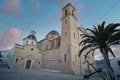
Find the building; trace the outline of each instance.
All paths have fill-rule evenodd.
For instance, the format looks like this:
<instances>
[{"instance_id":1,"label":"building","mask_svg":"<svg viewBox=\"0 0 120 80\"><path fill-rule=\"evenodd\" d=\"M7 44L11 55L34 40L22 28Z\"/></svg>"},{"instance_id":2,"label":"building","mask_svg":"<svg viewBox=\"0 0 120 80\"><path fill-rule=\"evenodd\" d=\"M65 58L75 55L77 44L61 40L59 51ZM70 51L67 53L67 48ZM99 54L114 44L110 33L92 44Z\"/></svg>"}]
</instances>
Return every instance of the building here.
<instances>
[{"instance_id":1,"label":"building","mask_svg":"<svg viewBox=\"0 0 120 80\"><path fill-rule=\"evenodd\" d=\"M76 10L71 3L69 3L64 7L62 9L62 16L61 35L55 30L50 31L45 37L45 38L39 41L37 41L37 39L35 36L35 31L32 31L30 35L23 39L23 45L16 44L13 59L11 62L14 68L32 69L42 69L57 70L64 73L79 74L83 75L85 72L85 65L84 55L80 55L82 56L78 57L79 50L83 47L78 45L81 42L82 38L81 34L84 33L86 33L85 29L81 27L78 27L77 24ZM89 57L88 61L94 65L94 55L90 54ZM85 53L87 52L85 51L84 51Z\"/></svg>"},{"instance_id":2,"label":"building","mask_svg":"<svg viewBox=\"0 0 120 80\"><path fill-rule=\"evenodd\" d=\"M5 67L12 68L12 65L10 63L11 60L14 52L14 48L13 48L9 50L0 51L1 55L0 60L0 65L4 66Z\"/></svg>"},{"instance_id":3,"label":"building","mask_svg":"<svg viewBox=\"0 0 120 80\"><path fill-rule=\"evenodd\" d=\"M116 79L117 79L118 74L119 76L119 80L120 78L120 57L114 59L110 59L110 62L111 66L113 69Z\"/></svg>"},{"instance_id":4,"label":"building","mask_svg":"<svg viewBox=\"0 0 120 80\"><path fill-rule=\"evenodd\" d=\"M117 80L117 75L119 75L120 77L120 57L117 58L111 59L110 58L110 63L112 68L114 72L114 74ZM103 59L99 60L94 61L96 62L96 68L102 68L104 73L105 73L105 63Z\"/></svg>"}]
</instances>

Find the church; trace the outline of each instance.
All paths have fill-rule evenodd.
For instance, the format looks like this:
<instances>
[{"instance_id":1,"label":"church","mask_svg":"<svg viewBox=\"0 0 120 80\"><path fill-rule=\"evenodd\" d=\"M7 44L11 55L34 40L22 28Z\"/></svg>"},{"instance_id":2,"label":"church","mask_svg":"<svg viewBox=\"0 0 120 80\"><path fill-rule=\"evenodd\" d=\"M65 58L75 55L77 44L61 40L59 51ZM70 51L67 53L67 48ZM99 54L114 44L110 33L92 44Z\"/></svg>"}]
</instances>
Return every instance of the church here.
<instances>
[{"instance_id":1,"label":"church","mask_svg":"<svg viewBox=\"0 0 120 80\"><path fill-rule=\"evenodd\" d=\"M37 41L37 39L35 35L36 32L35 31L31 31L31 34L24 38L23 41L23 45L17 44L15 45L15 49L13 57L11 63L13 67L14 68L27 69L38 70L42 69L55 70L60 72L63 73L75 74L84 75L86 70L85 65L85 59L84 54L79 57L78 56L79 50L83 47L78 45L81 42L82 38L81 34L84 33L88 34L87 33L84 28L80 27L78 27L77 23L76 10L74 6L70 3L67 4L67 5L62 8L61 29L61 34L60 34L55 30L50 31L45 37L44 39ZM91 64L95 65L94 62L94 55L90 54L88 56L88 60ZM94 69L90 68L91 71ZM83 52L86 53L86 51Z\"/></svg>"}]
</instances>

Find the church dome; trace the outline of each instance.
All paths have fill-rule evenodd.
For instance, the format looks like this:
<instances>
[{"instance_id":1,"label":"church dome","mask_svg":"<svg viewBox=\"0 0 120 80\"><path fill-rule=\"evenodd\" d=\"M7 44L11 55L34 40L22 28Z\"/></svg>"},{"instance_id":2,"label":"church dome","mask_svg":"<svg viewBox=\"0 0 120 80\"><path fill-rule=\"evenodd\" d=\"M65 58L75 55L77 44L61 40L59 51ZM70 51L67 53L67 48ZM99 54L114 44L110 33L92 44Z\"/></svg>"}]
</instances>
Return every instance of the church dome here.
<instances>
[{"instance_id":1,"label":"church dome","mask_svg":"<svg viewBox=\"0 0 120 80\"><path fill-rule=\"evenodd\" d=\"M37 41L37 39L35 35L31 34L28 36L27 35L27 39L31 39Z\"/></svg>"},{"instance_id":2,"label":"church dome","mask_svg":"<svg viewBox=\"0 0 120 80\"><path fill-rule=\"evenodd\" d=\"M53 40L59 37L59 33L57 31L53 30L49 32L46 37L48 40Z\"/></svg>"},{"instance_id":3,"label":"church dome","mask_svg":"<svg viewBox=\"0 0 120 80\"><path fill-rule=\"evenodd\" d=\"M59 35L59 33L55 30L53 30L49 32L48 35Z\"/></svg>"},{"instance_id":4,"label":"church dome","mask_svg":"<svg viewBox=\"0 0 120 80\"><path fill-rule=\"evenodd\" d=\"M37 41L37 39L35 35L36 32L35 31L31 31L31 34L25 38L30 39Z\"/></svg>"}]
</instances>

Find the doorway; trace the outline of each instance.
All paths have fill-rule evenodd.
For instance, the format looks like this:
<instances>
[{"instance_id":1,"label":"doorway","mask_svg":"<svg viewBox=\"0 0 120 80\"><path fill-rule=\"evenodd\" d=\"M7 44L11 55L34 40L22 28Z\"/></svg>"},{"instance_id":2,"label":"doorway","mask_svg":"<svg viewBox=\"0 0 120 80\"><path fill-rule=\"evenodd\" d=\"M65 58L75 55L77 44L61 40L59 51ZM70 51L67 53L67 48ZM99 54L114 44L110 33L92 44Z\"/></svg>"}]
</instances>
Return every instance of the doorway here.
<instances>
[{"instance_id":1,"label":"doorway","mask_svg":"<svg viewBox=\"0 0 120 80\"><path fill-rule=\"evenodd\" d=\"M31 60L27 60L25 68L28 69L30 69L31 64Z\"/></svg>"}]
</instances>

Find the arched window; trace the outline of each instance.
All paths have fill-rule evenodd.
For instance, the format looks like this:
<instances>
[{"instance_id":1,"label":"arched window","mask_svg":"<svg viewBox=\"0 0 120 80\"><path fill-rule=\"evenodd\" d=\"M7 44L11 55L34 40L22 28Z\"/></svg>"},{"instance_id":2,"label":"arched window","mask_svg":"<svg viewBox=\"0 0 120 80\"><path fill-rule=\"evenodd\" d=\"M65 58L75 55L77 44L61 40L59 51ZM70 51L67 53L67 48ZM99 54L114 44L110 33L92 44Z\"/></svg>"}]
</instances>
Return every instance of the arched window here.
<instances>
[{"instance_id":1,"label":"arched window","mask_svg":"<svg viewBox=\"0 0 120 80\"><path fill-rule=\"evenodd\" d=\"M40 64L40 61L38 61L38 64Z\"/></svg>"},{"instance_id":2,"label":"arched window","mask_svg":"<svg viewBox=\"0 0 120 80\"><path fill-rule=\"evenodd\" d=\"M67 9L65 9L65 15L67 15Z\"/></svg>"},{"instance_id":3,"label":"arched window","mask_svg":"<svg viewBox=\"0 0 120 80\"><path fill-rule=\"evenodd\" d=\"M74 17L74 11L72 9L72 14Z\"/></svg>"},{"instance_id":4,"label":"arched window","mask_svg":"<svg viewBox=\"0 0 120 80\"><path fill-rule=\"evenodd\" d=\"M15 62L17 63L18 62L18 58L16 58Z\"/></svg>"}]
</instances>

